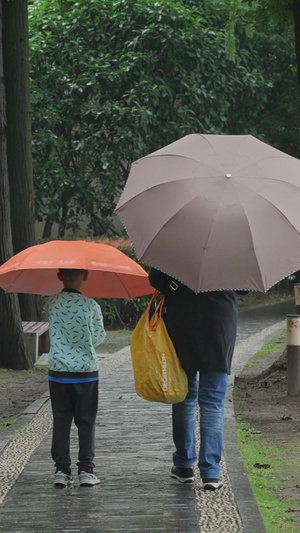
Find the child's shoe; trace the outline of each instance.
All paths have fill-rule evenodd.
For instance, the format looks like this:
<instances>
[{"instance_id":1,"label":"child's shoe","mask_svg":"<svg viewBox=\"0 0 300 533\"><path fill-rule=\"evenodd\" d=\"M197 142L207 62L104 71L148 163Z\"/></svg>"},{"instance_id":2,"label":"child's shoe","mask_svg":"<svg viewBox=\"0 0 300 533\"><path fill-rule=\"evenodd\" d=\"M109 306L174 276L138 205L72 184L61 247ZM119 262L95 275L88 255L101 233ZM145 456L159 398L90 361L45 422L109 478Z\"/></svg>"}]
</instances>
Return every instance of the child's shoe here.
<instances>
[{"instance_id":1,"label":"child's shoe","mask_svg":"<svg viewBox=\"0 0 300 533\"><path fill-rule=\"evenodd\" d=\"M98 477L95 474L87 472L81 471L79 474L79 482L80 486L93 486L100 483L100 481Z\"/></svg>"},{"instance_id":2,"label":"child's shoe","mask_svg":"<svg viewBox=\"0 0 300 533\"><path fill-rule=\"evenodd\" d=\"M73 479L71 475L68 475L61 471L57 471L54 475L54 485L58 487L65 487L71 484L73 484Z\"/></svg>"}]
</instances>

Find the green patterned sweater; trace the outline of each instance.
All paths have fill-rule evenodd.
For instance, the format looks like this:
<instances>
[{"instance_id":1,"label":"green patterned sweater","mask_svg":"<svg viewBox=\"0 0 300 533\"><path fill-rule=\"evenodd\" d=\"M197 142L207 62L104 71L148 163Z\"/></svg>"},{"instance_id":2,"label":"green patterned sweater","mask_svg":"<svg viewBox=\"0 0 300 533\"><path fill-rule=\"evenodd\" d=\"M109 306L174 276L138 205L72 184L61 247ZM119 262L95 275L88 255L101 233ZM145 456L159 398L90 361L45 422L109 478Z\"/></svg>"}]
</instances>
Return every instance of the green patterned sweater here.
<instances>
[{"instance_id":1,"label":"green patterned sweater","mask_svg":"<svg viewBox=\"0 0 300 533\"><path fill-rule=\"evenodd\" d=\"M60 293L49 298L47 307L49 316L50 332L49 375L54 375L58 372L79 373L95 373L98 369L98 362L95 347L105 339L106 335L103 323L103 318L100 306L93 299L83 296L79 291L69 291L65 290Z\"/></svg>"}]
</instances>

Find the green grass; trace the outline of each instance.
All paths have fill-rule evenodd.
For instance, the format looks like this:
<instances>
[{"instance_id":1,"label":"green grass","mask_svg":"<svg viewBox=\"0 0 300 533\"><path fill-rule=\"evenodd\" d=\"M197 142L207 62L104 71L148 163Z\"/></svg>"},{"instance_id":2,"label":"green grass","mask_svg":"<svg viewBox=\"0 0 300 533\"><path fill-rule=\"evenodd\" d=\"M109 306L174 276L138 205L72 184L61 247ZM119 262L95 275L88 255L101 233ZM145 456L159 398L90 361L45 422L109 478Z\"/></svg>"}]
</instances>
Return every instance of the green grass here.
<instances>
[{"instance_id":1,"label":"green grass","mask_svg":"<svg viewBox=\"0 0 300 533\"><path fill-rule=\"evenodd\" d=\"M287 471L291 464L290 459L285 459L284 449L271 446L263 437L248 424L237 421L237 433L239 441L240 449L249 477L252 488L260 509L266 527L267 533L298 533L298 529L293 525L293 517L289 512L297 507L293 501L286 501L280 500L277 496L283 485ZM259 468L253 465L268 465L268 468Z\"/></svg>"},{"instance_id":2,"label":"green grass","mask_svg":"<svg viewBox=\"0 0 300 533\"><path fill-rule=\"evenodd\" d=\"M6 421L0 422L0 432L4 430L11 425L17 420L17 416L16 418L7 419Z\"/></svg>"},{"instance_id":3,"label":"green grass","mask_svg":"<svg viewBox=\"0 0 300 533\"><path fill-rule=\"evenodd\" d=\"M29 424L28 422L23 425L25 426L23 426L14 432L12 439L16 439L19 435L23 433Z\"/></svg>"},{"instance_id":4,"label":"green grass","mask_svg":"<svg viewBox=\"0 0 300 533\"><path fill-rule=\"evenodd\" d=\"M133 330L125 329L121 329L119 330L106 330L107 335L105 340L96 348L97 354L106 353L114 353L126 347L130 344L130 338Z\"/></svg>"},{"instance_id":5,"label":"green grass","mask_svg":"<svg viewBox=\"0 0 300 533\"><path fill-rule=\"evenodd\" d=\"M283 331L283 332L276 337L265 344L261 349L257 351L251 359L246 363L245 367L251 367L255 365L262 357L267 355L271 353L283 351L284 347L286 344L286 330Z\"/></svg>"}]
</instances>

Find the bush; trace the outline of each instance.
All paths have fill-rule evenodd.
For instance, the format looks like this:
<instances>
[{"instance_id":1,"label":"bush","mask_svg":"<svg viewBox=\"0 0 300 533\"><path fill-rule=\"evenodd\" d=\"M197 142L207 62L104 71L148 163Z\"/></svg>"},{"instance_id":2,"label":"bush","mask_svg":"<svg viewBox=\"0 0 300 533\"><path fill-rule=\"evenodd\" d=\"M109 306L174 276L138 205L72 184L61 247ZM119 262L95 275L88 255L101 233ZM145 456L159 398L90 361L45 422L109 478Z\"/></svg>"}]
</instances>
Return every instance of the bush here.
<instances>
[{"instance_id":1,"label":"bush","mask_svg":"<svg viewBox=\"0 0 300 533\"><path fill-rule=\"evenodd\" d=\"M104 324L106 329L117 329L124 328L133 329L135 326L142 313L145 309L149 300L149 296L143 296L132 299L99 299L97 300L101 308L104 319Z\"/></svg>"}]
</instances>

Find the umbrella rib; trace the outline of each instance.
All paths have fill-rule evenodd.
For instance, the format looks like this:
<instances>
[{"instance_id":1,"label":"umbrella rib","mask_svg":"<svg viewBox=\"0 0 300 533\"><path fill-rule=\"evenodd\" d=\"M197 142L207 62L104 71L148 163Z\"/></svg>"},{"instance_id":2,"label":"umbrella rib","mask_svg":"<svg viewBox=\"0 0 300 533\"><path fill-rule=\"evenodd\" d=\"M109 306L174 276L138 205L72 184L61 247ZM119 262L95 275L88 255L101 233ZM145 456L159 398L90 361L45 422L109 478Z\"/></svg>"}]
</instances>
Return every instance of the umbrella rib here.
<instances>
[{"instance_id":1,"label":"umbrella rib","mask_svg":"<svg viewBox=\"0 0 300 533\"><path fill-rule=\"evenodd\" d=\"M124 289L126 293L128 296L128 298L132 298L131 297L126 287L119 276L118 277L117 273L114 273L114 275L118 280Z\"/></svg>"},{"instance_id":2,"label":"umbrella rib","mask_svg":"<svg viewBox=\"0 0 300 533\"><path fill-rule=\"evenodd\" d=\"M170 183L178 183L192 181L196 179L206 179L223 180L224 176L220 175L212 176L208 175L206 176L202 176L200 177L194 176L186 178L180 178L169 182L167 181L162 183L158 183L151 186L149 185L147 189L141 191L136 194L131 198L130 199L125 201L124 204L118 204L115 210L115 211L120 219L125 229L126 229L126 227L120 211L122 207L126 206L127 203L138 198L138 197L144 195L146 191L147 192L152 190L158 187L162 187L162 185L167 185ZM212 170L208 168L208 173ZM201 194L201 192L198 193Z\"/></svg>"},{"instance_id":3,"label":"umbrella rib","mask_svg":"<svg viewBox=\"0 0 300 533\"><path fill-rule=\"evenodd\" d=\"M220 155L218 151L215 148L212 142L208 139L206 135L202 134L198 134L201 138L205 140L212 150L217 157ZM224 174L226 174L228 171L229 170L225 168L221 159L218 159L219 164L223 167ZM196 161L202 165L204 164L198 160L194 160L194 159L189 157L190 160ZM247 140L247 137L249 136L246 135L244 140L244 144ZM241 154L237 153L235 155L235 159ZM180 156L183 157L188 157L186 156Z\"/></svg>"},{"instance_id":4,"label":"umbrella rib","mask_svg":"<svg viewBox=\"0 0 300 533\"><path fill-rule=\"evenodd\" d=\"M240 204L243 209L244 216L247 221L249 232L251 236L253 250L254 248L254 242L253 233L247 216L245 207L240 197L239 191L236 191L237 195L238 195L240 200ZM280 209L273 203L271 204L274 208L287 222L295 231L299 231L297 229ZM263 199L266 203L270 203L270 201L266 198L261 196L258 192L254 191L248 187L247 187L243 184L244 187L249 189L255 195ZM261 280L263 279L262 275L262 271L256 255L255 254L255 258L259 272L260 272ZM288 184L291 185L295 188L297 188L292 184ZM282 182L286 184L283 180L279 180ZM296 269L294 272L297 271Z\"/></svg>"},{"instance_id":5,"label":"umbrella rib","mask_svg":"<svg viewBox=\"0 0 300 533\"><path fill-rule=\"evenodd\" d=\"M241 199L240 200L240 204L243 209L243 211L245 218L247 221L249 232L251 236L252 246L254 251L254 241L253 232L252 232L248 217L247 216L245 208L243 203ZM262 271L256 255L254 255L258 270L259 270L261 281L263 280ZM237 191L238 196L239 196L239 192Z\"/></svg>"},{"instance_id":6,"label":"umbrella rib","mask_svg":"<svg viewBox=\"0 0 300 533\"><path fill-rule=\"evenodd\" d=\"M21 270L15 269L15 272L18 272L17 276L16 276L5 290L5 292L9 292L11 287L16 283L24 271L23 269Z\"/></svg>"},{"instance_id":7,"label":"umbrella rib","mask_svg":"<svg viewBox=\"0 0 300 533\"><path fill-rule=\"evenodd\" d=\"M245 189L249 190L253 194L261 198L265 201L269 203L272 203L266 197L261 195L261 194L254 190L250 187L243 183L242 184L240 183L241 186L245 187ZM272 202L273 207L277 210L280 215L285 218L285 220L296 230L294 231L298 231L298 229L291 222L281 210L273 203ZM292 187L297 190L299 190L299 187L298 187L292 183L289 183L281 179L282 180L275 180L271 177L270 180L276 181ZM241 205L243 205L241 200L240 198ZM235 192L239 195L238 191Z\"/></svg>"},{"instance_id":8,"label":"umbrella rib","mask_svg":"<svg viewBox=\"0 0 300 533\"><path fill-rule=\"evenodd\" d=\"M168 223L183 209L192 201L195 199L193 197L192 199L188 201L183 205L164 223L162 227L160 227L158 232L153 235L153 236L147 245L147 249L148 248L150 247L152 243L157 237ZM130 235L130 234L123 219L122 220L122 215L118 213L118 215L125 229L127 234ZM138 258L138 260L141 260L141 256L142 258L144 251L142 254L138 254L138 253L132 240L133 239L130 239L132 243L133 247Z\"/></svg>"},{"instance_id":9,"label":"umbrella rib","mask_svg":"<svg viewBox=\"0 0 300 533\"><path fill-rule=\"evenodd\" d=\"M201 161L192 157L183 155L181 154L175 154L169 153L171 154L167 154L149 155L144 158L145 159L155 158L170 157L176 157L181 159L185 159L191 161L193 161L199 165L201 165L207 167L210 172L212 167L209 167ZM222 165L224 172L225 174L226 172L226 171L221 161L217 161ZM215 169L218 170L219 172L219 169Z\"/></svg>"},{"instance_id":10,"label":"umbrella rib","mask_svg":"<svg viewBox=\"0 0 300 533\"><path fill-rule=\"evenodd\" d=\"M239 196L240 204L243 209L244 216L247 221L249 232L251 236L251 240L253 249L254 249L254 244L253 233L246 213L245 208L241 199L238 191L236 191L237 195ZM210 239L212 232L213 228L215 224L216 217L214 217L213 222L210 228L209 234L207 238L206 242L203 248L204 248L204 254L205 256L205 252L208 248L209 239ZM255 258L260 275L262 281L262 272L258 261L255 255ZM200 269L198 280L198 287L200 283L200 279L201 271ZM221 203L221 202L218 204L218 208L216 212L217 214L220 209ZM202 262L205 261L203 257ZM267 201L266 198L265 201Z\"/></svg>"},{"instance_id":11,"label":"umbrella rib","mask_svg":"<svg viewBox=\"0 0 300 533\"><path fill-rule=\"evenodd\" d=\"M297 159L290 156L286 157L282 156L274 156L270 157L265 157L258 160L255 160L255 163L252 162L245 166L239 169L239 173L242 170L247 170L247 168L250 168L257 165L258 163L272 159ZM276 181L282 181L285 183L287 182L281 179L276 179L271 177L271 176L267 178L263 178L266 179ZM239 179L249 179L248 175L244 177L239 177ZM260 177L256 179L263 179Z\"/></svg>"}]
</instances>

